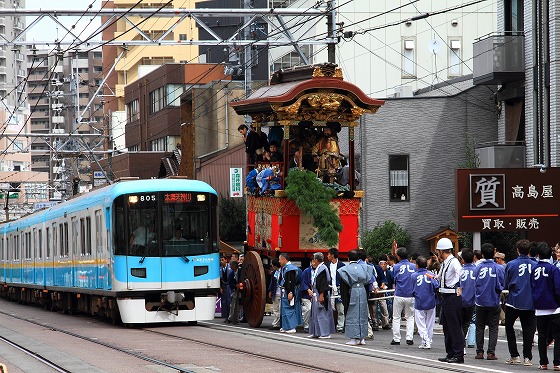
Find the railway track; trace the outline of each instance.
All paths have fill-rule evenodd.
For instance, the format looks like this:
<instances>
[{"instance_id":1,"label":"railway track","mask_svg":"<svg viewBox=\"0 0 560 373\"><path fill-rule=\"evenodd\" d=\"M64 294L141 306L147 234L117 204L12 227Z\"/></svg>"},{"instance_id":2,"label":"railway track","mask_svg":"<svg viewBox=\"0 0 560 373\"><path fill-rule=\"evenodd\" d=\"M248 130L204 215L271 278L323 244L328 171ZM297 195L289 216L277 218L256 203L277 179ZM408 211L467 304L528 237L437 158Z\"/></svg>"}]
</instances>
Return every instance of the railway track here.
<instances>
[{"instance_id":1,"label":"railway track","mask_svg":"<svg viewBox=\"0 0 560 373\"><path fill-rule=\"evenodd\" d=\"M440 364L430 359L419 357L411 361L409 357L403 357L398 354L385 351L378 351L370 349L360 349L334 343L325 343L318 344L304 338L300 338L262 331L254 329L240 328L235 328L207 322L199 322L198 327L217 330L233 334L241 333L262 339L267 342L273 340L284 343L289 343L299 346L307 346L323 350L327 353L334 352L346 353L349 357L354 356L368 357L382 361L389 361L408 366L412 369L416 368L420 365L426 368L430 368L435 371L456 372L460 373L473 371L470 366ZM223 351L251 357L276 363L281 365L295 367L305 371L318 372L326 372L341 373L337 370L322 368L316 365L312 365L299 361L288 361L282 358L266 355L240 348L234 348L217 343L211 342L147 328L137 328L136 330L192 343L218 349ZM167 367L181 373L189 373L193 371L147 356L143 353L134 352L122 347L118 346L40 322L23 318L0 310L0 314L74 337L141 359L150 363ZM61 372L68 372L62 368ZM0 342L5 340L0 337ZM491 370L496 372L499 370Z\"/></svg>"},{"instance_id":2,"label":"railway track","mask_svg":"<svg viewBox=\"0 0 560 373\"><path fill-rule=\"evenodd\" d=\"M85 336L59 328L43 323L23 318L6 312L0 311L0 314L7 316L39 326L77 338L123 353L151 363L169 368L177 371L180 373L195 373L194 371L188 370L148 356L128 350L124 348L104 342ZM36 358L40 356L28 350L29 354ZM60 367L60 372L71 372ZM5 339L0 336L0 340L4 341ZM24 351L26 349L20 346ZM52 363L56 366L58 365Z\"/></svg>"},{"instance_id":3,"label":"railway track","mask_svg":"<svg viewBox=\"0 0 560 373\"><path fill-rule=\"evenodd\" d=\"M0 341L5 343L21 352L22 352L45 365L49 367L57 372L66 373L71 373L67 370L48 359L47 359L39 354L28 349L4 337L0 336Z\"/></svg>"},{"instance_id":4,"label":"railway track","mask_svg":"<svg viewBox=\"0 0 560 373\"><path fill-rule=\"evenodd\" d=\"M318 367L315 365L311 365L299 362L291 361L286 360L252 352L237 348L233 348L221 345L214 343L202 341L191 338L180 336L173 334L166 333L144 328L144 331L156 334L163 336L176 338L182 340L184 340L205 346L209 346L248 356L256 357L261 359L299 368L309 369L313 372L343 373L340 371L329 369L325 369Z\"/></svg>"},{"instance_id":5,"label":"railway track","mask_svg":"<svg viewBox=\"0 0 560 373\"><path fill-rule=\"evenodd\" d=\"M168 333L160 332L145 328L137 328L145 332L173 338L181 341L185 341L232 352L265 360L288 366L296 367L314 372L342 373L342 372L330 369L323 369L313 365L276 358L265 355L252 352L237 348L233 348L214 343L202 341L195 339ZM157 365L164 366L182 373L195 373L195 372L139 353L133 352L127 349L73 332L56 327L43 323L26 319L0 310L0 314L22 321L29 323L87 341L143 360ZM20 346L17 346L27 353L37 359L42 358L46 364L50 361L37 354ZM58 372L70 372L52 362L50 363L59 368ZM0 340L12 344L0 336Z\"/></svg>"},{"instance_id":6,"label":"railway track","mask_svg":"<svg viewBox=\"0 0 560 373\"><path fill-rule=\"evenodd\" d=\"M472 367L458 364L454 365L445 363L439 363L430 359L422 358L418 358L413 361L410 360L410 357L403 357L398 354L385 351L379 351L368 349L361 349L354 347L349 347L334 343L322 344L318 344L313 341L306 340L305 338L293 338L273 333L268 333L259 335L258 331L250 334L256 336L270 340L275 340L300 345L311 346L318 349L322 349L326 352L338 352L347 353L352 356L356 355L375 358L385 361L390 361L411 366L411 372L420 365L424 367L431 368L437 371L441 371L463 373L473 373ZM212 323L206 322L199 322L198 326L235 333L243 332L247 334L248 330L244 328L236 328L226 327ZM497 370L492 371L497 372Z\"/></svg>"}]
</instances>

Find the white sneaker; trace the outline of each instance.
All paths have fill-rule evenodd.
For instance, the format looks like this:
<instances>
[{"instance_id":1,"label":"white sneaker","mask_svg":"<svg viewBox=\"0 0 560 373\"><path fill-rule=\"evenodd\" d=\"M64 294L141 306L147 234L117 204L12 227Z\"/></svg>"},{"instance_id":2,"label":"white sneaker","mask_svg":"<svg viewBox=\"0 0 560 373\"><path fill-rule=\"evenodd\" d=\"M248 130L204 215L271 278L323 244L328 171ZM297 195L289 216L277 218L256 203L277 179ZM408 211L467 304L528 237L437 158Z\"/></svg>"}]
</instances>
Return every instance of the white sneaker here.
<instances>
[{"instance_id":1,"label":"white sneaker","mask_svg":"<svg viewBox=\"0 0 560 373\"><path fill-rule=\"evenodd\" d=\"M524 366L531 366L533 365L532 361L528 358L524 358Z\"/></svg>"},{"instance_id":2,"label":"white sneaker","mask_svg":"<svg viewBox=\"0 0 560 373\"><path fill-rule=\"evenodd\" d=\"M332 337L329 335L325 336L319 336L319 339L329 339Z\"/></svg>"},{"instance_id":3,"label":"white sneaker","mask_svg":"<svg viewBox=\"0 0 560 373\"><path fill-rule=\"evenodd\" d=\"M427 343L425 345L425 349L431 349L431 344Z\"/></svg>"},{"instance_id":4,"label":"white sneaker","mask_svg":"<svg viewBox=\"0 0 560 373\"><path fill-rule=\"evenodd\" d=\"M519 356L515 357L512 357L506 360L505 363L509 365L518 365L522 364L522 362Z\"/></svg>"},{"instance_id":5,"label":"white sneaker","mask_svg":"<svg viewBox=\"0 0 560 373\"><path fill-rule=\"evenodd\" d=\"M426 344L425 343L421 343L421 346L420 344L419 349L425 349L426 348Z\"/></svg>"},{"instance_id":6,"label":"white sneaker","mask_svg":"<svg viewBox=\"0 0 560 373\"><path fill-rule=\"evenodd\" d=\"M282 327L279 331L282 333L286 332Z\"/></svg>"},{"instance_id":7,"label":"white sneaker","mask_svg":"<svg viewBox=\"0 0 560 373\"><path fill-rule=\"evenodd\" d=\"M316 336L311 334L306 336L308 337L306 338L316 338Z\"/></svg>"},{"instance_id":8,"label":"white sneaker","mask_svg":"<svg viewBox=\"0 0 560 373\"><path fill-rule=\"evenodd\" d=\"M354 339L350 339L350 341L346 342L346 345L349 345L354 346L358 344L356 340Z\"/></svg>"},{"instance_id":9,"label":"white sneaker","mask_svg":"<svg viewBox=\"0 0 560 373\"><path fill-rule=\"evenodd\" d=\"M365 339L361 339L358 344L363 345L365 345L366 344Z\"/></svg>"},{"instance_id":10,"label":"white sneaker","mask_svg":"<svg viewBox=\"0 0 560 373\"><path fill-rule=\"evenodd\" d=\"M295 329L286 330L285 333L291 333L289 334L296 333L296 329L294 328Z\"/></svg>"}]
</instances>

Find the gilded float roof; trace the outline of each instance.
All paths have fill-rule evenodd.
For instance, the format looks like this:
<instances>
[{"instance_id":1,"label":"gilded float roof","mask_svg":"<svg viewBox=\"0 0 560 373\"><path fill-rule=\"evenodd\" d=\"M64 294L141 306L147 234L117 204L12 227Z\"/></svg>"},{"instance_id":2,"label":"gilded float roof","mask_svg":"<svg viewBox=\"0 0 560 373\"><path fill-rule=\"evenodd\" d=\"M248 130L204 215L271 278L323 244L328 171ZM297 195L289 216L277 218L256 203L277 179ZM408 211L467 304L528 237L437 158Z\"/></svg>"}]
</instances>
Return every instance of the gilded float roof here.
<instances>
[{"instance_id":1,"label":"gilded float roof","mask_svg":"<svg viewBox=\"0 0 560 373\"><path fill-rule=\"evenodd\" d=\"M348 125L355 122L365 113L375 113L384 101L370 98L357 86L343 80L341 69L332 64L324 64L297 68L286 71L281 70L273 75L270 86L261 87L245 100L231 102L231 105L239 115L250 115L254 122L263 124L269 122L289 121L296 125L300 121L327 121L339 122L343 125Z\"/></svg>"}]
</instances>

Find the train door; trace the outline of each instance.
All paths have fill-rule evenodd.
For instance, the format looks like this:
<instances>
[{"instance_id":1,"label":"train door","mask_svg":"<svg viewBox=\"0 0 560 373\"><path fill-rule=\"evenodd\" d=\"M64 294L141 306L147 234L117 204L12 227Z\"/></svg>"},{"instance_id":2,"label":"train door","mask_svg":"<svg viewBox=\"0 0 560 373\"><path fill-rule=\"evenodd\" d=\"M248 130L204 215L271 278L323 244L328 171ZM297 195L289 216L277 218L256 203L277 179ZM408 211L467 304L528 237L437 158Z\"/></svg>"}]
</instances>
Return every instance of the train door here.
<instances>
[{"instance_id":1,"label":"train door","mask_svg":"<svg viewBox=\"0 0 560 373\"><path fill-rule=\"evenodd\" d=\"M128 212L127 216L129 235L127 262L127 288L131 290L150 289L162 289L162 265L161 242L162 221L158 213L158 208L157 193L143 193L141 194L128 196Z\"/></svg>"}]
</instances>

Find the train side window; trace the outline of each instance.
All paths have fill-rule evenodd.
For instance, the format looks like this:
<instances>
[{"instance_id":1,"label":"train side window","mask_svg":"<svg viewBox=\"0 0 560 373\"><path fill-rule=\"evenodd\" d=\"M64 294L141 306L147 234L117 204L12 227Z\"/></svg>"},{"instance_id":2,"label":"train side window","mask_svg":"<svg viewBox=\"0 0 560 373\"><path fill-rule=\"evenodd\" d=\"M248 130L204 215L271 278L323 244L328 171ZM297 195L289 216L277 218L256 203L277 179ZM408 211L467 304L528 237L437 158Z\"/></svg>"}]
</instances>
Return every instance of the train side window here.
<instances>
[{"instance_id":1,"label":"train side window","mask_svg":"<svg viewBox=\"0 0 560 373\"><path fill-rule=\"evenodd\" d=\"M19 247L20 249L19 241L20 243L20 238L19 234L15 234L17 235L14 235L13 246L14 256L14 260L19 260L20 258L20 254Z\"/></svg>"},{"instance_id":2,"label":"train side window","mask_svg":"<svg viewBox=\"0 0 560 373\"><path fill-rule=\"evenodd\" d=\"M60 257L63 257L65 255L64 246L63 248L64 236L64 226L63 224L59 224L59 243L58 241L59 247L59 253Z\"/></svg>"},{"instance_id":3,"label":"train side window","mask_svg":"<svg viewBox=\"0 0 560 373\"><path fill-rule=\"evenodd\" d=\"M57 243L58 238L57 231L57 227L56 223L53 223L52 226L52 236L53 240L52 244L53 250L53 258L55 258L57 254L57 253L61 252L58 250L58 241Z\"/></svg>"},{"instance_id":4,"label":"train side window","mask_svg":"<svg viewBox=\"0 0 560 373\"><path fill-rule=\"evenodd\" d=\"M37 229L35 228L33 228L31 239L32 256L34 259L38 259L41 257L40 253L38 249L37 234Z\"/></svg>"},{"instance_id":5,"label":"train side window","mask_svg":"<svg viewBox=\"0 0 560 373\"><path fill-rule=\"evenodd\" d=\"M30 232L26 232L25 234L24 232L24 241L25 255L25 259L28 260L32 258L31 247L31 242L30 238L31 234Z\"/></svg>"},{"instance_id":6,"label":"train side window","mask_svg":"<svg viewBox=\"0 0 560 373\"><path fill-rule=\"evenodd\" d=\"M63 240L64 253L65 257L68 257L69 255L69 229L68 224L66 221L64 224L64 242Z\"/></svg>"},{"instance_id":7,"label":"train side window","mask_svg":"<svg viewBox=\"0 0 560 373\"><path fill-rule=\"evenodd\" d=\"M86 255L91 255L92 253L92 248L91 241L92 237L91 224L91 217L86 217L86 235L85 244L86 246L85 251Z\"/></svg>"},{"instance_id":8,"label":"train side window","mask_svg":"<svg viewBox=\"0 0 560 373\"><path fill-rule=\"evenodd\" d=\"M84 224L84 219L80 222L82 225L81 229L82 237L82 254L85 255L91 255L91 219L89 216L85 218L85 227Z\"/></svg>"},{"instance_id":9,"label":"train side window","mask_svg":"<svg viewBox=\"0 0 560 373\"><path fill-rule=\"evenodd\" d=\"M85 228L86 230L85 223L85 219L81 217L80 222L80 253L82 256L86 255L86 239Z\"/></svg>"},{"instance_id":10,"label":"train side window","mask_svg":"<svg viewBox=\"0 0 560 373\"><path fill-rule=\"evenodd\" d=\"M70 250L73 254L73 256L76 256L80 251L78 248L78 235L79 233L78 220L76 217L72 217L71 220L71 230L72 228L71 236L71 240L70 244L71 244Z\"/></svg>"},{"instance_id":11,"label":"train side window","mask_svg":"<svg viewBox=\"0 0 560 373\"><path fill-rule=\"evenodd\" d=\"M51 254L51 240L50 231L48 227L46 229L46 258L50 258Z\"/></svg>"},{"instance_id":12,"label":"train side window","mask_svg":"<svg viewBox=\"0 0 560 373\"><path fill-rule=\"evenodd\" d=\"M94 212L95 218L95 243L97 252L100 253L102 252L102 245L103 241L102 234L102 225L101 214L101 210L97 210Z\"/></svg>"},{"instance_id":13,"label":"train side window","mask_svg":"<svg viewBox=\"0 0 560 373\"><path fill-rule=\"evenodd\" d=\"M37 242L38 257L40 260L43 256L43 242L42 231L40 228L38 231Z\"/></svg>"},{"instance_id":14,"label":"train side window","mask_svg":"<svg viewBox=\"0 0 560 373\"><path fill-rule=\"evenodd\" d=\"M120 196L115 199L113 211L114 211L113 238L113 251L115 255L126 255L129 245L128 238L131 232L126 225L125 212L125 196Z\"/></svg>"}]
</instances>

